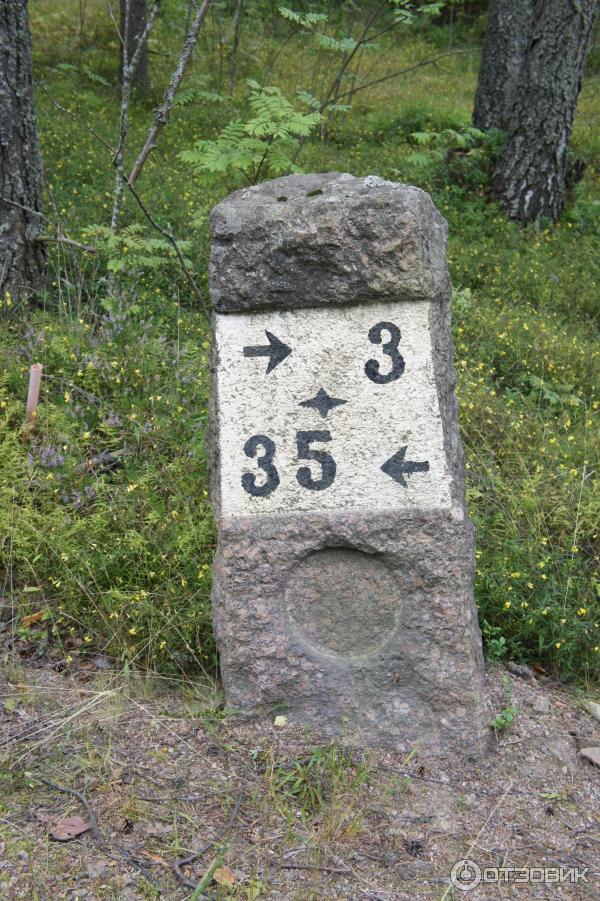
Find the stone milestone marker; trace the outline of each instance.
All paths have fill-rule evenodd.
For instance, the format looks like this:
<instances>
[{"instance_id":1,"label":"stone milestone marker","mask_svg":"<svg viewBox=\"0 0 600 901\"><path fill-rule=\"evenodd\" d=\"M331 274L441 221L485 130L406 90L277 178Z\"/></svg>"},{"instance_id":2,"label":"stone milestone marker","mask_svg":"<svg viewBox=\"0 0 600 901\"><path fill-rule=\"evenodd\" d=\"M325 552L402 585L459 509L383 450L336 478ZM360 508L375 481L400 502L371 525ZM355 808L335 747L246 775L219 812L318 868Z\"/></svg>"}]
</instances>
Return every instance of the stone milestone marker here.
<instances>
[{"instance_id":1,"label":"stone milestone marker","mask_svg":"<svg viewBox=\"0 0 600 901\"><path fill-rule=\"evenodd\" d=\"M466 512L463 458L458 429L450 320L450 286L445 253L447 226L427 194L415 187L330 172L325 175L289 176L232 194L212 211L211 293L214 311L214 370L209 451L219 542L214 566L213 615L227 706L247 714L286 713L289 719L375 745L464 751L481 747L486 731L481 640L472 593L475 540Z\"/></svg>"}]
</instances>

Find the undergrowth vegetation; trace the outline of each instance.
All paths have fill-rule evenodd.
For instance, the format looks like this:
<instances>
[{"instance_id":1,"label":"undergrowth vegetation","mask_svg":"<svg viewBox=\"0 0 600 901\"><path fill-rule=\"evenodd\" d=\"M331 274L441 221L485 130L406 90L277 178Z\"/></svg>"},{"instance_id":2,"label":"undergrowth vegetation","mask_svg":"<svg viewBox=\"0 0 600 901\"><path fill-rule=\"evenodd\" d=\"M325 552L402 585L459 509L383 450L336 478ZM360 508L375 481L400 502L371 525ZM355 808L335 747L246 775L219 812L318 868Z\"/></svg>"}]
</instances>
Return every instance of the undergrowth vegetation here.
<instances>
[{"instance_id":1,"label":"undergrowth vegetation","mask_svg":"<svg viewBox=\"0 0 600 901\"><path fill-rule=\"evenodd\" d=\"M571 150L589 163L559 225L524 229L510 223L485 194L500 136L469 129L481 23L471 22L457 51L430 66L411 67L448 49L449 29L432 22L410 22L363 50L371 81L393 68L410 72L351 96L352 83L320 109L344 48L307 35L305 26L258 3L243 25L235 90L228 98L228 36L222 5L215 7L172 117L138 184L139 195L161 227L173 233L204 297L208 296L208 212L231 188L296 167L305 171L340 170L418 184L430 192L450 226L449 256L454 289L454 328L461 422L468 463L470 511L477 528L476 597L488 655L539 663L561 677L596 680L600 672L599 312L600 228L600 105L597 73L592 67L581 96ZM156 231L130 195L125 201L125 228L116 238L108 233L114 176L110 153L97 136L114 146L118 133L117 38L103 3L89 2L82 22L76 4L31 2L39 131L47 176L45 209L52 228L96 249L92 254L65 243L51 244L51 284L35 306L17 310L8 296L0 306L0 570L4 599L3 616L12 615L19 639L39 653L105 652L124 662L167 671L216 671L210 625L210 569L215 537L208 491L204 444L208 380L209 326L182 273L173 247ZM182 38L186 5L169 0L151 43L152 81L148 100L132 106L132 155L142 139ZM44 363L42 402L34 425L22 425L29 365ZM341 42L345 24L332 19L313 26ZM266 139L271 156L259 153Z\"/></svg>"}]
</instances>

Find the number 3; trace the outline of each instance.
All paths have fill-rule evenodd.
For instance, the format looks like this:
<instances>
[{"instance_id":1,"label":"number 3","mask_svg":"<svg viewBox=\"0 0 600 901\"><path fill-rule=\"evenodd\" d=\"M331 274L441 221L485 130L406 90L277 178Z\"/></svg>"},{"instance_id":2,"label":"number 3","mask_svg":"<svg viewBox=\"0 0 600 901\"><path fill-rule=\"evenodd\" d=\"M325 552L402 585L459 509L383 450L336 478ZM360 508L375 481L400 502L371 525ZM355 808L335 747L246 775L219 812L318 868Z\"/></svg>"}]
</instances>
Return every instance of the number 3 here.
<instances>
[{"instance_id":1,"label":"number 3","mask_svg":"<svg viewBox=\"0 0 600 901\"><path fill-rule=\"evenodd\" d=\"M242 486L246 492L255 497L267 497L277 488L280 482L279 475L276 468L273 464L273 459L276 449L275 443L268 437L260 434L253 436L247 440L244 446L244 453L251 458L256 456L258 447L262 447L264 454L257 457L257 464L267 475L266 481L262 484L257 484L256 476L249 473L244 473L241 480Z\"/></svg>"},{"instance_id":2,"label":"number 3","mask_svg":"<svg viewBox=\"0 0 600 901\"><path fill-rule=\"evenodd\" d=\"M400 330L394 323L384 321L372 326L368 333L368 338L372 344L382 344L382 332L387 330L391 339L382 346L383 353L390 357L392 364L391 370L387 373L381 373L379 361L372 359L368 360L364 368L367 377L376 384L387 384L399 378L405 370L405 362L398 350L398 346L401 336Z\"/></svg>"}]
</instances>

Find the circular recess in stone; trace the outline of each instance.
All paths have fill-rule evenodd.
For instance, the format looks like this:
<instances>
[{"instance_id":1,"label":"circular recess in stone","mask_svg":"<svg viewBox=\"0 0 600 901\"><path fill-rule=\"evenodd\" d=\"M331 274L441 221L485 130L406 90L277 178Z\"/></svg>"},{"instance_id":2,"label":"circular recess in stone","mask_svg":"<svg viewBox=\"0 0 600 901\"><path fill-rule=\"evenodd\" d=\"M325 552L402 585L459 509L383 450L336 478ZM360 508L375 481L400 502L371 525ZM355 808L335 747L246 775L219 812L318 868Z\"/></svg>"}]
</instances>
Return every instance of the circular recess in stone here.
<instances>
[{"instance_id":1,"label":"circular recess in stone","mask_svg":"<svg viewBox=\"0 0 600 901\"><path fill-rule=\"evenodd\" d=\"M392 574L381 558L348 548L329 548L312 553L297 564L290 577L286 591L286 603L288 618L292 628L305 643L317 651L348 657L367 655L375 652L394 631L398 612L398 586Z\"/></svg>"}]
</instances>

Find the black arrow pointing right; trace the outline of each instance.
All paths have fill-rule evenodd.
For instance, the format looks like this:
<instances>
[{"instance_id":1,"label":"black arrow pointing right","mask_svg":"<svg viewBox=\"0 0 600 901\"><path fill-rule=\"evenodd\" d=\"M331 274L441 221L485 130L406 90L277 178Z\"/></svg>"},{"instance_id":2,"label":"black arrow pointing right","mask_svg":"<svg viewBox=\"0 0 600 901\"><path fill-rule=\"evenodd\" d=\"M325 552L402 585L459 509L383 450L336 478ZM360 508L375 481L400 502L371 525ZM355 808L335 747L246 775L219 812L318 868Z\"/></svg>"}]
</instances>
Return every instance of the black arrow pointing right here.
<instances>
[{"instance_id":1,"label":"black arrow pointing right","mask_svg":"<svg viewBox=\"0 0 600 901\"><path fill-rule=\"evenodd\" d=\"M257 357L268 356L269 358L266 374L270 372L290 354L292 353L292 349L266 329L265 331L269 344L261 346L244 346L243 351L244 357Z\"/></svg>"},{"instance_id":2,"label":"black arrow pointing right","mask_svg":"<svg viewBox=\"0 0 600 901\"><path fill-rule=\"evenodd\" d=\"M425 472L429 471L429 461L418 462L405 460L407 446L403 446L381 466L381 470L395 481L404 487L408 487L405 477L418 472Z\"/></svg>"}]
</instances>

